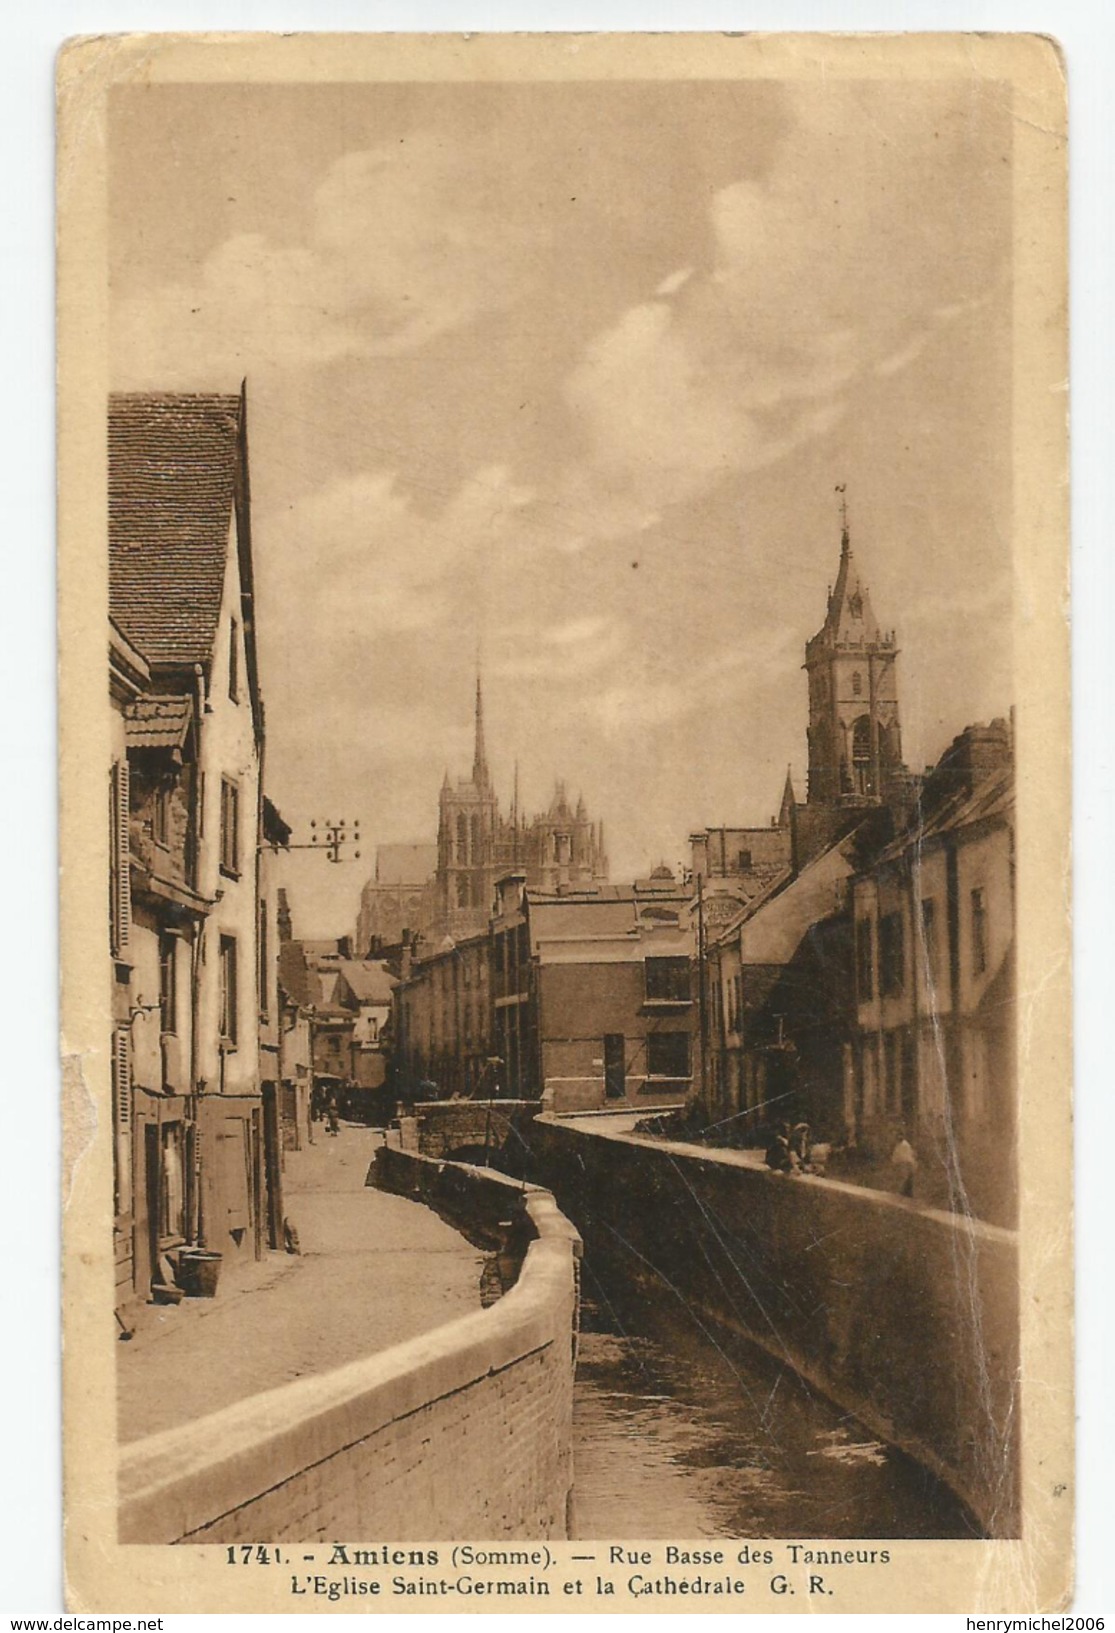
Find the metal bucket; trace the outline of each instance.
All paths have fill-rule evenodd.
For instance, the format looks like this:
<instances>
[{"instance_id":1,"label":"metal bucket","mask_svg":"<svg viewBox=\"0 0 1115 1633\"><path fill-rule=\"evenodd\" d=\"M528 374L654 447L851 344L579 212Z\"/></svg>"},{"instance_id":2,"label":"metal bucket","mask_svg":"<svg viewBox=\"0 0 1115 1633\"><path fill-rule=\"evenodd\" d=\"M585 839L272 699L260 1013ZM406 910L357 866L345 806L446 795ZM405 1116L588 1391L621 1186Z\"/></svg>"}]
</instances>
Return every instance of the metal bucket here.
<instances>
[{"instance_id":1,"label":"metal bucket","mask_svg":"<svg viewBox=\"0 0 1115 1633\"><path fill-rule=\"evenodd\" d=\"M217 1292L222 1256L219 1252L200 1249L187 1249L179 1253L178 1260L178 1280L187 1297L202 1298L213 1298Z\"/></svg>"}]
</instances>

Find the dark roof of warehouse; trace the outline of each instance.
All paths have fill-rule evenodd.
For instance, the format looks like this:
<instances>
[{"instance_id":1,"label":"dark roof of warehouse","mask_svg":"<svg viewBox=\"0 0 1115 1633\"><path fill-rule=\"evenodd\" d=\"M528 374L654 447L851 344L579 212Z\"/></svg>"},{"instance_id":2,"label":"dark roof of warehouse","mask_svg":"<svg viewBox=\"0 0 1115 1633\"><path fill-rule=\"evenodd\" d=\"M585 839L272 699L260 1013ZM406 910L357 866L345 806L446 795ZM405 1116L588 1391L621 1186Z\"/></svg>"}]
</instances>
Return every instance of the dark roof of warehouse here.
<instances>
[{"instance_id":1,"label":"dark roof of warehouse","mask_svg":"<svg viewBox=\"0 0 1115 1633\"><path fill-rule=\"evenodd\" d=\"M108 426L110 614L128 638L136 643L153 664L190 664L209 661L214 643L227 562L232 514L242 447L243 400L241 395L140 393L111 395Z\"/></svg>"}]
</instances>

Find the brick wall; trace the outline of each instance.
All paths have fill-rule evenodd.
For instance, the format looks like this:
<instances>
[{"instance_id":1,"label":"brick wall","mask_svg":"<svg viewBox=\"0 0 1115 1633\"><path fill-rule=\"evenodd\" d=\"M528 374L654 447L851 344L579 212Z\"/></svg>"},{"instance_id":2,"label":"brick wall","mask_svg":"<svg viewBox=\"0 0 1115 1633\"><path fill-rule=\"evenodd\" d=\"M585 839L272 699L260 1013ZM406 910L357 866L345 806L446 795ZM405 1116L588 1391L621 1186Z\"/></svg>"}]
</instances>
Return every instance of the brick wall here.
<instances>
[{"instance_id":1,"label":"brick wall","mask_svg":"<svg viewBox=\"0 0 1115 1633\"><path fill-rule=\"evenodd\" d=\"M327 1541L337 1536L423 1542L442 1538L564 1538L572 1480L572 1400L576 1334L578 1237L547 1192L394 1149L383 1160L389 1185L438 1200L448 1191L458 1210L472 1197L480 1222L520 1209L531 1239L517 1284L500 1301L419 1338L324 1375L297 1381L125 1448L119 1468L121 1542Z\"/></svg>"},{"instance_id":2,"label":"brick wall","mask_svg":"<svg viewBox=\"0 0 1115 1633\"><path fill-rule=\"evenodd\" d=\"M773 1174L743 1155L612 1133L601 1116L588 1128L540 1118L533 1131L534 1167L583 1233L590 1260L645 1288L647 1298L663 1297L663 1278L710 1320L742 1333L791 1366L882 1438L908 1452L956 1491L989 1536L1018 1536L1018 1443L1019 1292L1017 1238L1009 1231L836 1181Z\"/></svg>"}]
</instances>

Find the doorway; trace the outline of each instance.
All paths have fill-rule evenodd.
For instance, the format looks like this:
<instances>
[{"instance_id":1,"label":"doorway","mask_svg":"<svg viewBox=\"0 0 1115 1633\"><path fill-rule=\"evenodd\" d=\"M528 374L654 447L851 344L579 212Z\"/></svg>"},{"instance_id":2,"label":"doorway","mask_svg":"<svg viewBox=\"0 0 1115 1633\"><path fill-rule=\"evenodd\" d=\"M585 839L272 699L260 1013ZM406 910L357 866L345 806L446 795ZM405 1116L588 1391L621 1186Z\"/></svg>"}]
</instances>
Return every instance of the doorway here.
<instances>
[{"instance_id":1,"label":"doorway","mask_svg":"<svg viewBox=\"0 0 1115 1633\"><path fill-rule=\"evenodd\" d=\"M603 1041L605 1093L608 1100L626 1099L625 1037L621 1034L606 1034Z\"/></svg>"}]
</instances>

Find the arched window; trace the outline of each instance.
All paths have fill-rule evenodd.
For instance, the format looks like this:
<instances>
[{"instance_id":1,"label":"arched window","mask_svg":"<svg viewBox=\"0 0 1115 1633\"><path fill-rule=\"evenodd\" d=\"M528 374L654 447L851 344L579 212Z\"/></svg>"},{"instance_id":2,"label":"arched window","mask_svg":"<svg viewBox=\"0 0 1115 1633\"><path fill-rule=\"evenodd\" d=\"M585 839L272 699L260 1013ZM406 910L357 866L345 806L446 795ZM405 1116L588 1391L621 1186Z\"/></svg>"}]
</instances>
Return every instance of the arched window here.
<instances>
[{"instance_id":1,"label":"arched window","mask_svg":"<svg viewBox=\"0 0 1115 1633\"><path fill-rule=\"evenodd\" d=\"M466 816L463 812L458 814L456 825L457 845L457 861L462 864L468 861L468 821Z\"/></svg>"},{"instance_id":2,"label":"arched window","mask_svg":"<svg viewBox=\"0 0 1115 1633\"><path fill-rule=\"evenodd\" d=\"M852 733L852 767L854 792L861 795L869 795L874 793L871 760L871 732L869 716L860 716L855 721Z\"/></svg>"},{"instance_id":3,"label":"arched window","mask_svg":"<svg viewBox=\"0 0 1115 1633\"><path fill-rule=\"evenodd\" d=\"M474 815L471 820L471 853L473 864L479 863L482 859L481 836L481 821L479 815Z\"/></svg>"},{"instance_id":4,"label":"arched window","mask_svg":"<svg viewBox=\"0 0 1115 1633\"><path fill-rule=\"evenodd\" d=\"M855 671L852 676L852 690L854 695L858 697L862 692L862 676L859 671Z\"/></svg>"}]
</instances>

